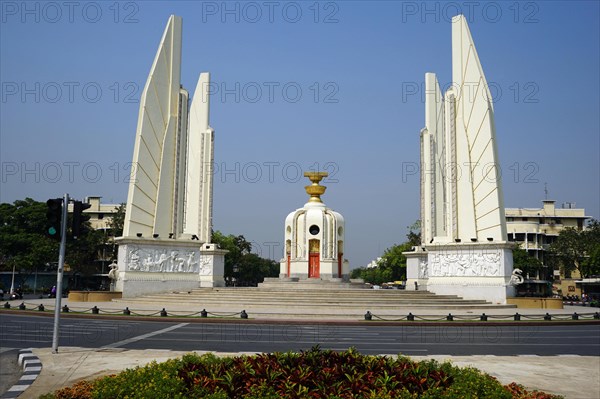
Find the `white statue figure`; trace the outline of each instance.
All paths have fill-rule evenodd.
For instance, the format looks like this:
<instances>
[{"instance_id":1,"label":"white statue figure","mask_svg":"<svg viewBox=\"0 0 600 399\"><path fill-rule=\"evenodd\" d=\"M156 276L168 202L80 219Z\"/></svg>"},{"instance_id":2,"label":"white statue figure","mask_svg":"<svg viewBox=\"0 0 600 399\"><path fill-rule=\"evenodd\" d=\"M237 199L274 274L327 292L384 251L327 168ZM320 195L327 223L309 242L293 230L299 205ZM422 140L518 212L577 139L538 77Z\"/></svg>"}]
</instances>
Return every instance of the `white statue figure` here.
<instances>
[{"instance_id":1,"label":"white statue figure","mask_svg":"<svg viewBox=\"0 0 600 399\"><path fill-rule=\"evenodd\" d=\"M161 272L165 271L165 264L168 258L166 254L164 253L162 253L159 258L157 262L157 271Z\"/></svg>"},{"instance_id":2,"label":"white statue figure","mask_svg":"<svg viewBox=\"0 0 600 399\"><path fill-rule=\"evenodd\" d=\"M188 258L186 262L186 267L187 267L186 271L189 272L194 272L194 264L195 266L194 257L195 253L192 251L191 250L188 254Z\"/></svg>"},{"instance_id":3,"label":"white statue figure","mask_svg":"<svg viewBox=\"0 0 600 399\"><path fill-rule=\"evenodd\" d=\"M154 262L152 258L152 256L148 255L144 261L143 264L143 271L154 271L152 270L153 268Z\"/></svg>"},{"instance_id":4,"label":"white statue figure","mask_svg":"<svg viewBox=\"0 0 600 399\"><path fill-rule=\"evenodd\" d=\"M129 268L130 269L134 270L138 270L140 267L140 266L139 262L140 258L138 254L138 249L134 249L136 250L132 250L130 257Z\"/></svg>"},{"instance_id":5,"label":"white statue figure","mask_svg":"<svg viewBox=\"0 0 600 399\"><path fill-rule=\"evenodd\" d=\"M171 254L172 263L169 271L180 272L184 272L185 270L184 269L185 259L182 258L178 256L179 254L178 252L174 251Z\"/></svg>"},{"instance_id":6,"label":"white statue figure","mask_svg":"<svg viewBox=\"0 0 600 399\"><path fill-rule=\"evenodd\" d=\"M200 275L210 275L211 271L212 271L210 265L210 259L207 257L201 257L199 271Z\"/></svg>"},{"instance_id":7,"label":"white statue figure","mask_svg":"<svg viewBox=\"0 0 600 399\"><path fill-rule=\"evenodd\" d=\"M110 283L110 291L114 291L116 282L118 279L118 265L114 261L108 266L111 268L108 274L109 279L111 280Z\"/></svg>"},{"instance_id":8,"label":"white statue figure","mask_svg":"<svg viewBox=\"0 0 600 399\"><path fill-rule=\"evenodd\" d=\"M455 275L458 276L465 276L469 267L468 265L469 263L469 259L467 255L463 254L458 256L456 263L456 268Z\"/></svg>"},{"instance_id":9,"label":"white statue figure","mask_svg":"<svg viewBox=\"0 0 600 399\"><path fill-rule=\"evenodd\" d=\"M427 261L421 261L419 264L419 277L422 278L428 278L428 265Z\"/></svg>"},{"instance_id":10,"label":"white statue figure","mask_svg":"<svg viewBox=\"0 0 600 399\"><path fill-rule=\"evenodd\" d=\"M509 283L509 285L518 285L523 283L524 282L524 278L522 276L522 270L518 268L515 268L512 273Z\"/></svg>"}]
</instances>

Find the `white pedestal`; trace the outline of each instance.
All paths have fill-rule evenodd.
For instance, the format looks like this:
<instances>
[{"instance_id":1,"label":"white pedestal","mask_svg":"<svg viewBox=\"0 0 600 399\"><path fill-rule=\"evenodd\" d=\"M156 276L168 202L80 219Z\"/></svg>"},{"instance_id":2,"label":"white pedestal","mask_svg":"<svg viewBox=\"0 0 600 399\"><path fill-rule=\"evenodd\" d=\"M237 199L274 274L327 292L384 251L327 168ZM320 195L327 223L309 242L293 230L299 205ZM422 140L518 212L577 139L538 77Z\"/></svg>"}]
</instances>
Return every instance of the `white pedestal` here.
<instances>
[{"instance_id":1,"label":"white pedestal","mask_svg":"<svg viewBox=\"0 0 600 399\"><path fill-rule=\"evenodd\" d=\"M224 286L224 255L228 252L216 248L216 244L201 244L196 241L188 240L153 239L128 237L116 239L119 245L118 258L118 278L116 282L116 291L121 291L124 298L156 293L172 291L183 291L201 287L215 287Z\"/></svg>"},{"instance_id":2,"label":"white pedestal","mask_svg":"<svg viewBox=\"0 0 600 399\"><path fill-rule=\"evenodd\" d=\"M506 304L506 298L514 295L514 286L509 284L513 268L512 253L512 243L477 243L467 244L457 243L442 245L425 245L422 251L404 253L407 257L407 289L414 289L414 282L418 281L419 289L424 288L431 292L442 295L457 295L466 299L482 299L495 304Z\"/></svg>"},{"instance_id":3,"label":"white pedestal","mask_svg":"<svg viewBox=\"0 0 600 399\"><path fill-rule=\"evenodd\" d=\"M427 290L427 252L423 251L420 247L415 247L415 251L402 253L407 257L407 275L406 290L412 291L417 290Z\"/></svg>"},{"instance_id":4,"label":"white pedestal","mask_svg":"<svg viewBox=\"0 0 600 399\"><path fill-rule=\"evenodd\" d=\"M340 279L344 281L349 281L349 262L345 259L342 264L342 275L338 275L338 259L327 259L325 260L320 260L319 268L320 270L319 278L322 280L331 280ZM309 278L308 275L309 264L308 260L299 259L295 259L290 262L290 274L289 278L293 278L301 280L305 280ZM280 264L280 271L279 278L284 279L288 278L287 271L287 262L285 259L281 259Z\"/></svg>"}]
</instances>

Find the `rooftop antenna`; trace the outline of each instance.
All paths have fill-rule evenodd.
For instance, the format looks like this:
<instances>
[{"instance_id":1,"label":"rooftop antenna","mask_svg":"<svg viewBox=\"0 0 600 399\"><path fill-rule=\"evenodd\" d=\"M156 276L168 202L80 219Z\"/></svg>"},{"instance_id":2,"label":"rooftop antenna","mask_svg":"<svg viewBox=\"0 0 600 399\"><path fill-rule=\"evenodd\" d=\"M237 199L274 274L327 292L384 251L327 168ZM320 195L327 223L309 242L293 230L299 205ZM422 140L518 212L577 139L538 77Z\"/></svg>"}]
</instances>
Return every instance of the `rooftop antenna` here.
<instances>
[{"instance_id":1,"label":"rooftop antenna","mask_svg":"<svg viewBox=\"0 0 600 399\"><path fill-rule=\"evenodd\" d=\"M548 200L548 196L549 190L548 192L547 182L545 182L544 185L545 200Z\"/></svg>"}]
</instances>

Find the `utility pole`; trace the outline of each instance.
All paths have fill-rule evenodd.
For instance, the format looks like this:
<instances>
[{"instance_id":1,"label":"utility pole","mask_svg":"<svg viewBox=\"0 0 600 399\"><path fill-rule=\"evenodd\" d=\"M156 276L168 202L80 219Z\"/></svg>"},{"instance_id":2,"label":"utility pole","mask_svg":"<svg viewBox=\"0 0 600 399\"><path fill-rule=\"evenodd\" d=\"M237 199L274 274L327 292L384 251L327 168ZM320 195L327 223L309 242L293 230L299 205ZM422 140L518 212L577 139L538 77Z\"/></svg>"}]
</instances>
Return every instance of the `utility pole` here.
<instances>
[{"instance_id":1,"label":"utility pole","mask_svg":"<svg viewBox=\"0 0 600 399\"><path fill-rule=\"evenodd\" d=\"M15 292L14 279L15 281L15 264L13 264L12 276L10 292L9 293L9 298L11 294L12 295L13 292Z\"/></svg>"},{"instance_id":2,"label":"utility pole","mask_svg":"<svg viewBox=\"0 0 600 399\"><path fill-rule=\"evenodd\" d=\"M61 304L62 294L63 272L64 268L66 247L67 229L67 222L69 199L69 194L64 194L63 200L62 213L61 236L58 265L56 291L56 295L53 336L52 347L52 353L54 354L58 353L59 331Z\"/></svg>"}]
</instances>

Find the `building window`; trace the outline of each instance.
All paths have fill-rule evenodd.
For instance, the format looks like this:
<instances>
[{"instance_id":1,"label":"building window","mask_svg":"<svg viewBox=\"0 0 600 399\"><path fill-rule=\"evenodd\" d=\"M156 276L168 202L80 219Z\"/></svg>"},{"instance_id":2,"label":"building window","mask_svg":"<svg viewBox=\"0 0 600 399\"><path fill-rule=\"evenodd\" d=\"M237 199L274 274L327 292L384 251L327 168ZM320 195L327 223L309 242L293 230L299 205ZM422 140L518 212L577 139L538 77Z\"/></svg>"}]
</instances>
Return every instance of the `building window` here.
<instances>
[{"instance_id":1,"label":"building window","mask_svg":"<svg viewBox=\"0 0 600 399\"><path fill-rule=\"evenodd\" d=\"M524 217L523 219L522 217L522 221L528 221L528 218Z\"/></svg>"},{"instance_id":2,"label":"building window","mask_svg":"<svg viewBox=\"0 0 600 399\"><path fill-rule=\"evenodd\" d=\"M98 219L100 220L104 218L104 214L103 213L99 213L98 215Z\"/></svg>"}]
</instances>

